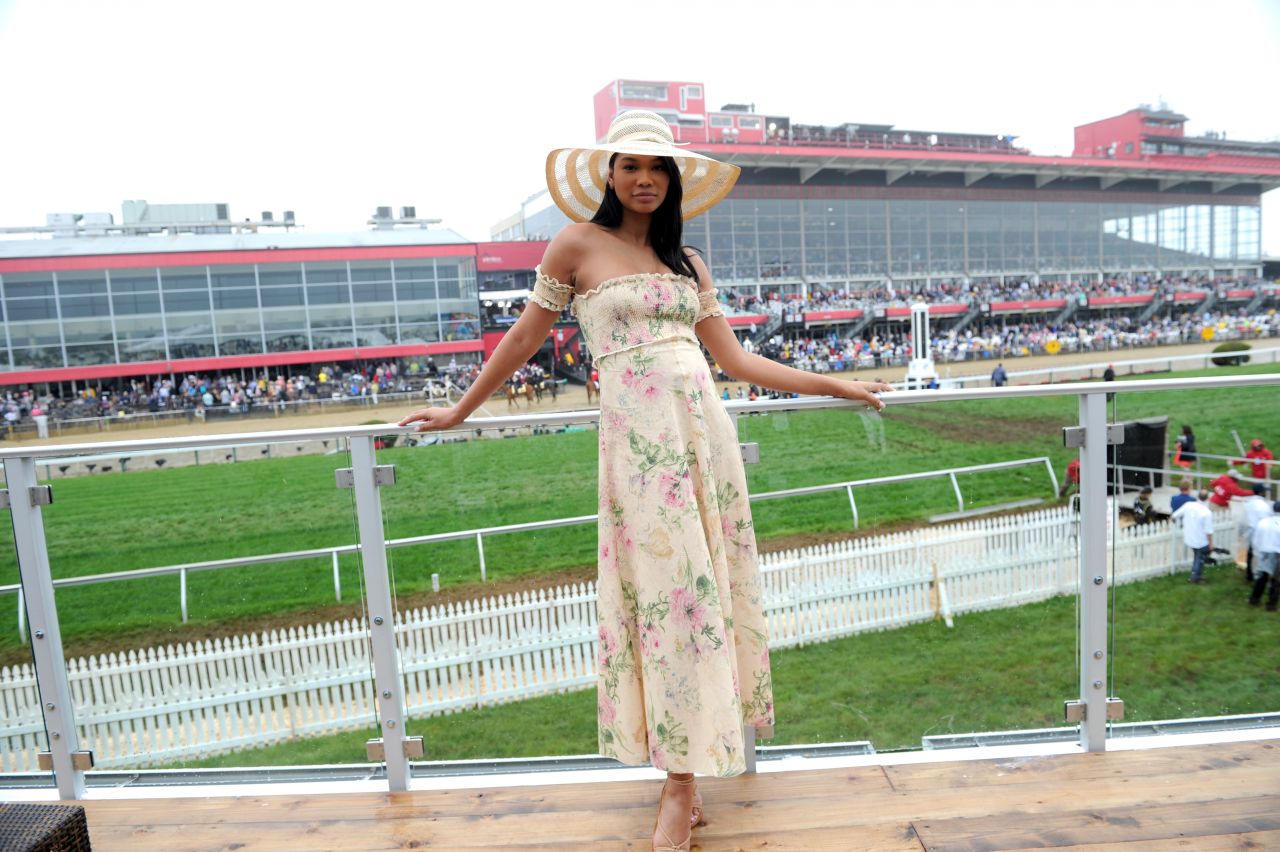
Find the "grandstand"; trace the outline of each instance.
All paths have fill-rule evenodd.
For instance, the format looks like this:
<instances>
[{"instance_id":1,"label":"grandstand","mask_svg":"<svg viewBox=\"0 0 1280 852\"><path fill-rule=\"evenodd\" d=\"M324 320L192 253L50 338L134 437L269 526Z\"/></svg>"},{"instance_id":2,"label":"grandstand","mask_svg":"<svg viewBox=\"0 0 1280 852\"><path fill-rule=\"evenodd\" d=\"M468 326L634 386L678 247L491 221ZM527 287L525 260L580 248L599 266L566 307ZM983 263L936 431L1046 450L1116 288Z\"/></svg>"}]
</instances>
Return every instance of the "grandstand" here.
<instances>
[{"instance_id":1,"label":"grandstand","mask_svg":"<svg viewBox=\"0 0 1280 852\"><path fill-rule=\"evenodd\" d=\"M711 108L701 83L615 80L594 98L597 134L621 110L643 106L666 116L678 141L743 167L742 177L727 201L688 225L686 240L704 251L738 334L758 344L777 337L834 333L844 339L900 336L914 300L925 299L938 333L1023 323L1053 326L1125 315L1138 324L1211 311L1252 316L1272 306L1275 288L1262 282L1260 196L1280 184L1280 145L1185 134L1185 117L1164 108L1143 107L1077 128L1072 157L1042 157L1018 146L1014 135L904 129L881 123L809 124L744 103ZM352 368L400 360L442 357L470 364L487 357L521 308L546 241L568 221L542 191L494 229L492 243L473 243L408 209L378 208L363 232L309 235L291 212L236 222L227 204L152 205L125 201L120 224L108 213L50 214L45 225L8 229L0 243L1 385L65 397L94 386L121 386L136 378L179 380L190 373L239 376L316 375L321 364ZM546 368L585 360L576 323L566 314L538 356Z\"/></svg>"}]
</instances>

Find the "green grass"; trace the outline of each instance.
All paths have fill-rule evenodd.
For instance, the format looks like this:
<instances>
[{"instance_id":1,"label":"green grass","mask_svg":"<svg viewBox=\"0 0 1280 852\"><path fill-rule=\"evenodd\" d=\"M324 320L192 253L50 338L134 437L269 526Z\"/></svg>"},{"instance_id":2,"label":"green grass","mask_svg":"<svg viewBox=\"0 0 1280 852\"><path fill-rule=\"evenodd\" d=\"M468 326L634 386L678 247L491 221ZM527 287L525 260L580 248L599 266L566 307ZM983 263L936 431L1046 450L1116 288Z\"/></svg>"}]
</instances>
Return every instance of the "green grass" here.
<instances>
[{"instance_id":1,"label":"green grass","mask_svg":"<svg viewBox=\"0 0 1280 852\"><path fill-rule=\"evenodd\" d=\"M344 455L283 457L242 463L54 479L55 503L43 513L54 578L353 543L356 536L351 492L335 489L333 469L350 464ZM1060 429L1078 421L1075 397L892 406L882 418L845 411L818 411L740 417L741 438L760 443L762 463L747 468L752 493L1042 455L1050 456L1059 476L1073 452L1062 448ZM378 461L398 466L398 484L381 490L387 536L399 537L592 513L596 504L597 436L593 431L382 450ZM334 603L331 562L322 559L191 574L189 580L191 629L180 625L177 576L59 589L60 623L68 646L184 641L229 620L259 624ZM1119 395L1113 408L1119 420L1168 413L1172 434L1183 421L1194 424L1202 452L1234 453L1230 429L1277 444L1280 388ZM594 564L595 526L590 525L489 537L484 541L488 577L503 580ZM847 496L842 492L754 503L757 536L764 541L784 536L852 530ZM872 530L958 508L950 482L946 479L864 488L857 493L861 527ZM478 581L479 564L473 540L390 550L397 594L429 590L433 572L447 585ZM1051 493L1043 467L959 477L968 508ZM345 607L325 615L358 613L360 576L354 556L341 560ZM20 659L23 653L15 629L0 630L0 662ZM17 582L13 549L0 541L0 584ZM1214 376L1280 371L1280 365L1204 370Z\"/></svg>"},{"instance_id":2,"label":"green grass","mask_svg":"<svg viewBox=\"0 0 1280 852\"><path fill-rule=\"evenodd\" d=\"M1078 695L1074 640L1075 600L1065 597L1023 607L959 616L952 630L937 622L773 653L778 744L870 740L879 751L917 747L926 735L1062 726L1062 701ZM1246 606L1247 590L1234 566L1209 570L1206 586L1190 586L1181 575L1117 588L1113 614L1114 678L1110 693L1124 699L1127 722L1273 711L1280 706L1280 665L1274 651L1280 641L1280 615ZM424 736L427 760L450 760L596 753L595 691L588 690L410 722L409 734ZM215 767L364 762L364 741L377 733L368 730L229 754L183 765Z\"/></svg>"}]
</instances>

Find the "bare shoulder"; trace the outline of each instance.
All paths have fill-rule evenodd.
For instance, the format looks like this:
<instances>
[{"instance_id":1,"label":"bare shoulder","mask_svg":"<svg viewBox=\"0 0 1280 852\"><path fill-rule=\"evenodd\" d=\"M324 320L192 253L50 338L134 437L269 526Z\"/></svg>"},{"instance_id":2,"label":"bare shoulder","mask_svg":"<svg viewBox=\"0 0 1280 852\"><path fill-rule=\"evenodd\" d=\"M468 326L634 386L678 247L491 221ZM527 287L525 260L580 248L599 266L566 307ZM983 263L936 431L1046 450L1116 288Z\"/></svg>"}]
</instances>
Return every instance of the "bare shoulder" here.
<instances>
[{"instance_id":1,"label":"bare shoulder","mask_svg":"<svg viewBox=\"0 0 1280 852\"><path fill-rule=\"evenodd\" d=\"M708 268L699 253L695 250L689 247L684 248L686 256L692 264L697 275L699 286L699 290L708 290L712 288L713 284L711 275Z\"/></svg>"},{"instance_id":2,"label":"bare shoulder","mask_svg":"<svg viewBox=\"0 0 1280 852\"><path fill-rule=\"evenodd\" d=\"M573 223L564 227L550 242L542 258L541 271L545 275L567 284L572 283L595 237L596 226L586 223Z\"/></svg>"}]
</instances>

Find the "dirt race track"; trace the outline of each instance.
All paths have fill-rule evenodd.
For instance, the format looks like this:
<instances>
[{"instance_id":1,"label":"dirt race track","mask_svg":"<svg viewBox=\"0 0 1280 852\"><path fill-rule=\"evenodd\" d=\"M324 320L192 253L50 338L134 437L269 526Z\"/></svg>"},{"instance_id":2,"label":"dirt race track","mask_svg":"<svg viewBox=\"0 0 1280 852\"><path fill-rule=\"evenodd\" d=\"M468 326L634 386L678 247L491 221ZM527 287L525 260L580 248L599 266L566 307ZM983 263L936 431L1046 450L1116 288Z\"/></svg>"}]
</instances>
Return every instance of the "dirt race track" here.
<instances>
[{"instance_id":1,"label":"dirt race track","mask_svg":"<svg viewBox=\"0 0 1280 852\"><path fill-rule=\"evenodd\" d=\"M207 422L191 421L152 426L132 426L119 429L111 428L66 434L41 441L34 438L7 438L0 446L31 444L62 444L267 431L290 430L361 424L377 419L394 422L418 406L396 399L379 405L354 406L313 413L302 411L279 416L269 414L211 419ZM1110 362L1201 354L1212 350L1214 343L1198 344L1014 358L1004 362L1013 384L1043 381L1039 376L1030 380L1017 377L1016 372L1062 367L1096 365L1098 373ZM542 412L588 408L585 389L571 385L553 404L549 399L529 406L521 402L516 410L495 397L476 413L482 416L499 416L529 411ZM996 359L943 364L938 367L941 379L965 376L987 376L995 366ZM848 378L868 380L878 378L897 383L905 377L905 367L887 367L879 370L868 369L832 374ZM720 383L734 393L741 382ZM1255 348L1269 348L1270 341L1257 341ZM1117 372L1124 376L1128 368L1118 367Z\"/></svg>"}]
</instances>

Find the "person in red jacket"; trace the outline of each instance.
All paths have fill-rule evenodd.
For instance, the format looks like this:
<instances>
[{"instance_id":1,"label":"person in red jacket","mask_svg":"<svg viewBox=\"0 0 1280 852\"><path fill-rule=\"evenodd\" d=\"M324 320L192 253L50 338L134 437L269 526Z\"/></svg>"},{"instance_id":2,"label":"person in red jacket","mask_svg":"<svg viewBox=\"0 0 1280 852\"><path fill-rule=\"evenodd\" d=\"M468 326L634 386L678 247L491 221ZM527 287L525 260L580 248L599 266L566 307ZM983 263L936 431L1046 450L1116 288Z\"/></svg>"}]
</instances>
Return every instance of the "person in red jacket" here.
<instances>
[{"instance_id":1,"label":"person in red jacket","mask_svg":"<svg viewBox=\"0 0 1280 852\"><path fill-rule=\"evenodd\" d=\"M1231 498L1236 496L1243 497L1252 496L1253 492L1242 488L1237 481L1240 476L1238 471L1232 470L1211 482L1212 493L1209 499L1211 505L1220 508L1229 506Z\"/></svg>"},{"instance_id":2,"label":"person in red jacket","mask_svg":"<svg viewBox=\"0 0 1280 852\"><path fill-rule=\"evenodd\" d=\"M1080 466L1080 460L1077 458L1071 460L1066 469L1066 479L1061 486L1059 490L1059 497L1064 498L1072 491L1079 491L1081 479Z\"/></svg>"},{"instance_id":3,"label":"person in red jacket","mask_svg":"<svg viewBox=\"0 0 1280 852\"><path fill-rule=\"evenodd\" d=\"M1230 464L1237 465L1249 463L1251 467L1251 476L1255 479L1265 480L1269 478L1269 471L1270 463L1274 458L1272 452L1264 446L1263 441L1255 439L1250 442L1250 448L1244 459L1234 460Z\"/></svg>"}]
</instances>

